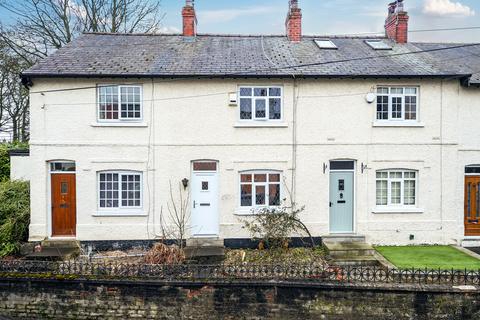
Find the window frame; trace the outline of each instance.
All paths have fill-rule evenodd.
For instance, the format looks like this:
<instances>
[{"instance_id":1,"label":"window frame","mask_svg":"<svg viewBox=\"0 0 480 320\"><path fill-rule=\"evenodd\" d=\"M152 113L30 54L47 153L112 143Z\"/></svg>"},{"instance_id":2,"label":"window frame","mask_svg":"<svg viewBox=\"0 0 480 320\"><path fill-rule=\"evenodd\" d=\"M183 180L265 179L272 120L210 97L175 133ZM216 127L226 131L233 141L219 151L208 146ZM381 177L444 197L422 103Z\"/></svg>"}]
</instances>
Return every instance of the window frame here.
<instances>
[{"instance_id":1,"label":"window frame","mask_svg":"<svg viewBox=\"0 0 480 320\"><path fill-rule=\"evenodd\" d=\"M418 208L418 191L419 171L412 169L383 169L375 171L375 203L376 207L383 208ZM414 204L405 204L405 181L415 181L415 187L414 191L415 193L414 200ZM378 200L377 195L378 190L377 183L379 181L387 181L387 204L378 204ZM400 203L392 203L392 183L397 183L400 182ZM391 173L402 173L402 178L391 178ZM416 178L406 178L404 173L414 173ZM378 173L387 173L387 178L377 178Z\"/></svg>"},{"instance_id":2,"label":"window frame","mask_svg":"<svg viewBox=\"0 0 480 320\"><path fill-rule=\"evenodd\" d=\"M237 120L241 123L264 123L273 122L275 123L284 121L284 90L283 86L279 85L238 85L237 91L238 111ZM270 110L269 99L274 98L280 99L280 119L270 119ZM252 115L251 119L241 119L241 99L245 99L247 98L251 99L251 105ZM265 100L265 117L256 117L256 106L255 102L257 99L261 99ZM255 89L267 89L267 96L261 97L256 97L254 94ZM241 96L241 89L243 88L252 89L252 95L248 97L246 96ZM270 96L269 90L274 88L275 89L280 89L280 96Z\"/></svg>"},{"instance_id":3,"label":"window frame","mask_svg":"<svg viewBox=\"0 0 480 320\"><path fill-rule=\"evenodd\" d=\"M248 170L244 171L240 171L238 174L239 183L238 184L239 187L238 192L239 197L238 200L238 206L241 211L246 211L250 212L264 208L272 208L270 209L280 208L283 194L282 180L282 176L283 172L280 170ZM242 206L242 185L252 185L252 206ZM279 191L280 201L279 205L269 205L270 196L270 192L269 185L272 184L279 184ZM256 205L256 186L265 186L265 205ZM267 174L267 182L254 182L254 174ZM252 182L241 182L241 175L248 174L252 175ZM269 174L279 174L279 179L278 183L274 182L270 183Z\"/></svg>"},{"instance_id":4,"label":"window frame","mask_svg":"<svg viewBox=\"0 0 480 320\"><path fill-rule=\"evenodd\" d=\"M122 212L131 210L138 211L143 209L144 203L144 196L143 175L143 171L127 170L103 170L97 172L97 209L99 213L118 211ZM101 199L100 194L101 190L100 185L101 182L100 177L101 174L118 174L118 182L119 186L118 193L118 207L101 207L100 204ZM122 177L127 175L138 175L140 178L140 206L123 206L122 203L123 198L122 193L123 192L121 184L122 184Z\"/></svg>"},{"instance_id":5,"label":"window frame","mask_svg":"<svg viewBox=\"0 0 480 320\"><path fill-rule=\"evenodd\" d=\"M96 115L98 123L131 123L142 122L144 118L144 114L143 109L144 109L143 100L143 86L139 84L102 84L97 86L96 90L97 98L97 115ZM118 112L119 116L118 119L101 119L100 114L101 113L100 106L101 102L100 99L101 95L99 90L106 87L112 87L116 88L117 92L118 104ZM121 92L122 88L139 88L139 92L140 98L139 102L140 106L140 117L136 118L122 117L122 107Z\"/></svg>"},{"instance_id":6,"label":"window frame","mask_svg":"<svg viewBox=\"0 0 480 320\"><path fill-rule=\"evenodd\" d=\"M375 123L420 123L420 86L410 85L377 85L375 91L376 96L375 103ZM416 119L406 119L406 97L415 97L416 101ZM388 97L388 119L379 119L378 115L379 115L378 107L379 97L384 97ZM393 98L401 98L401 116L398 118L393 118ZM392 89L402 89L404 93L392 93ZM416 94L406 93L407 89L416 89ZM388 89L388 93L379 93L379 89Z\"/></svg>"}]
</instances>

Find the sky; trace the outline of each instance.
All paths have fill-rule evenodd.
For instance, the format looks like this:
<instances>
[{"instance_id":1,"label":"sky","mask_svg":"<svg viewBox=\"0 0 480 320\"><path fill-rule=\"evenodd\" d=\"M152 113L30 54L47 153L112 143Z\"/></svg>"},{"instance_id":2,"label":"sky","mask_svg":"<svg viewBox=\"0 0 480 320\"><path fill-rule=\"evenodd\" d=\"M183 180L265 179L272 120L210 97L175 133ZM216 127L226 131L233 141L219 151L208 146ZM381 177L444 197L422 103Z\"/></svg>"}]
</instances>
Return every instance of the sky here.
<instances>
[{"instance_id":1,"label":"sky","mask_svg":"<svg viewBox=\"0 0 480 320\"><path fill-rule=\"evenodd\" d=\"M203 33L268 34L282 34L285 30L284 23L288 6L288 0L194 0L198 17L198 32ZM382 32L388 4L391 0L298 0L303 14L303 29L305 34L324 35L369 32ZM405 0L405 5L410 17L410 30L462 27L467 26L480 26L480 0ZM480 29L469 31L462 31L415 33L410 34L412 41L474 42L480 42ZM181 31L181 10L184 0L163 0L163 8L166 14L163 23L163 29L171 31Z\"/></svg>"},{"instance_id":2,"label":"sky","mask_svg":"<svg viewBox=\"0 0 480 320\"><path fill-rule=\"evenodd\" d=\"M283 34L285 30L284 23L289 0L194 0L198 18L198 33L262 34ZM387 4L394 0L298 0L303 13L303 29L305 34L326 35L335 34L339 35L344 34L371 32L382 32L385 18L387 14ZM405 5L410 17L410 30L466 27L471 26L480 26L480 0L405 0ZM410 41L475 42L480 42L480 29L472 30L410 33ZM180 32L182 24L181 17L181 8L185 4L185 0L162 0L162 9L165 14L162 24L162 31L167 32ZM8 22L12 19L7 12L0 10L0 21Z\"/></svg>"}]
</instances>

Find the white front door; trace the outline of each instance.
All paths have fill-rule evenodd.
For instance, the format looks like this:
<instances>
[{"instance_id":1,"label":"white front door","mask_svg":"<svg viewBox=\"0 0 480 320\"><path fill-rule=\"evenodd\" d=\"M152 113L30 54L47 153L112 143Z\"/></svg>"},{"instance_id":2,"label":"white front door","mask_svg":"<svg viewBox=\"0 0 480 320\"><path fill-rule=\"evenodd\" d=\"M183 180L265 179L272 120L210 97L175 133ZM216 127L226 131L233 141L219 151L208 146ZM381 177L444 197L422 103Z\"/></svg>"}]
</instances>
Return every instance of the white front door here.
<instances>
[{"instance_id":1,"label":"white front door","mask_svg":"<svg viewBox=\"0 0 480 320\"><path fill-rule=\"evenodd\" d=\"M199 237L218 236L219 232L218 199L218 176L217 172L196 172L194 171L192 175L191 188L191 198L192 211L191 221L192 233L193 237Z\"/></svg>"}]
</instances>

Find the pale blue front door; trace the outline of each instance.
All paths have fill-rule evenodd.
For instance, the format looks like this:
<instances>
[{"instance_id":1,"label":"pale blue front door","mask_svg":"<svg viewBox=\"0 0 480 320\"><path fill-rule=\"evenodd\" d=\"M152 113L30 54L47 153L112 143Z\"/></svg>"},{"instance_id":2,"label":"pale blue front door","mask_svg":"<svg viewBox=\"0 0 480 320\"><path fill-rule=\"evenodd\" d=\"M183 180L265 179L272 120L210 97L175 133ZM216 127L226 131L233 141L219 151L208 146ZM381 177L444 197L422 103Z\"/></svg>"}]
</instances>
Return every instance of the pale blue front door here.
<instances>
[{"instance_id":1,"label":"pale blue front door","mask_svg":"<svg viewBox=\"0 0 480 320\"><path fill-rule=\"evenodd\" d=\"M330 172L330 233L353 233L353 201L354 197L353 194L354 190L353 185L354 172L344 172L340 171L336 172Z\"/></svg>"}]
</instances>

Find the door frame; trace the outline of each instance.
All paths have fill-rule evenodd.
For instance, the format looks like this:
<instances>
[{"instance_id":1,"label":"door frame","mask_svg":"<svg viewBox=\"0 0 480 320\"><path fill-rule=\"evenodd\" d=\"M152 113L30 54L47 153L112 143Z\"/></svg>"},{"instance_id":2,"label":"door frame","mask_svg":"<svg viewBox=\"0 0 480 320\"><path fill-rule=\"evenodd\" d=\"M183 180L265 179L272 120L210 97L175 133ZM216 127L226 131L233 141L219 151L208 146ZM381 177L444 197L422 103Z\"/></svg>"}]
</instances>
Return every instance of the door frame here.
<instances>
[{"instance_id":1,"label":"door frame","mask_svg":"<svg viewBox=\"0 0 480 320\"><path fill-rule=\"evenodd\" d=\"M78 171L76 167L76 162L71 160L51 160L47 162L47 233L49 239L77 239L77 232L75 232L75 236L71 237L61 236L59 237L53 236L53 226L52 217L53 213L52 208L52 181L51 176L55 174L75 174L75 183L77 183L77 173ZM50 164L52 163L71 163L75 164L75 171L52 171ZM76 219L76 228L78 224L78 218L77 195L77 191L75 195Z\"/></svg>"},{"instance_id":2,"label":"door frame","mask_svg":"<svg viewBox=\"0 0 480 320\"><path fill-rule=\"evenodd\" d=\"M464 168L462 180L462 184L463 196L462 194L463 204L462 208L463 216L463 223L462 228L463 230L462 237L466 239L478 239L480 238L480 234L478 235L466 235L465 213L466 201L465 196L467 191L466 188L466 178L469 177L479 177L480 179L480 173L476 172L477 173L471 173L467 172L468 168L473 168L477 169L480 168L480 165L476 164L465 165Z\"/></svg>"},{"instance_id":3,"label":"door frame","mask_svg":"<svg viewBox=\"0 0 480 320\"><path fill-rule=\"evenodd\" d=\"M356 180L357 161L353 159L333 159L329 160L328 183L328 203L330 203L330 191L331 186L330 184L331 172L346 172L353 173L352 178L353 176L352 186L353 184L353 191L352 189L353 194L352 199L353 203L352 208L352 224L353 222L352 232L331 232L330 215L330 205L328 208L328 230L329 234L357 234L356 215L357 207L356 203L356 199L357 195L356 194L356 184L357 178ZM353 162L353 169L343 169L335 170L330 169L331 162Z\"/></svg>"},{"instance_id":4,"label":"door frame","mask_svg":"<svg viewBox=\"0 0 480 320\"><path fill-rule=\"evenodd\" d=\"M203 159L199 160L192 160L190 163L190 181L191 183L195 174L200 172L208 173L216 175L217 185L217 217L216 221L217 225L217 234L199 235L194 235L193 232L192 220L193 214L193 197L191 184L190 182L189 194L189 208L191 213L190 216L190 226L191 230L190 235L191 238L206 238L219 237L220 233L220 207L219 209L220 201L220 184L219 171L220 173L219 167L220 163L219 160L207 159ZM216 171L211 170L199 171L200 170L194 171L194 163L208 163L211 162L216 162Z\"/></svg>"}]
</instances>

